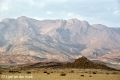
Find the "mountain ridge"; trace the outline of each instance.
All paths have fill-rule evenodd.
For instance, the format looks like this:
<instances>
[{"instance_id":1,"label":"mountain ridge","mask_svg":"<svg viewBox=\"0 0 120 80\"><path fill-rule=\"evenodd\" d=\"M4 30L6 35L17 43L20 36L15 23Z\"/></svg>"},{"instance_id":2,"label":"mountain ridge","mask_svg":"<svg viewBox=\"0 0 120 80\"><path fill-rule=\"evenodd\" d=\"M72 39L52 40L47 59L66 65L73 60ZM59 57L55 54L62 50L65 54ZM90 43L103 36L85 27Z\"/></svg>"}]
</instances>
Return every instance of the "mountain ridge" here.
<instances>
[{"instance_id":1,"label":"mountain ridge","mask_svg":"<svg viewBox=\"0 0 120 80\"><path fill-rule=\"evenodd\" d=\"M54 59L58 59L61 61L67 61L71 58L76 58L79 56L83 56L81 55L91 58L98 58L103 56L111 52L115 53L114 55L116 54L117 50L119 52L120 46L120 28L110 28L101 24L97 24L91 25L86 21L82 21L77 19L61 20L62 19L54 20L37 20L23 16L21 17L16 18L18 19L5 19L0 22L0 47L0 55L25 55L36 56L41 58Z\"/></svg>"}]
</instances>

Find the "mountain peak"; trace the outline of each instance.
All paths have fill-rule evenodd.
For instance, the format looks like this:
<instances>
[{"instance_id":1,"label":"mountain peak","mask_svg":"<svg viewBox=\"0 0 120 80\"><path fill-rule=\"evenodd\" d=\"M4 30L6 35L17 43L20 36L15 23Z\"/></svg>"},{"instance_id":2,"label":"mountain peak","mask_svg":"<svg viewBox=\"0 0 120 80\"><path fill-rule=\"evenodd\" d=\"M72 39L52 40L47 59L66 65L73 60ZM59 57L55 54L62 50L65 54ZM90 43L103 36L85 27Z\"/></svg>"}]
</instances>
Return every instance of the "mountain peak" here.
<instances>
[{"instance_id":1,"label":"mountain peak","mask_svg":"<svg viewBox=\"0 0 120 80\"><path fill-rule=\"evenodd\" d=\"M87 59L87 58L83 56L78 59L88 60Z\"/></svg>"},{"instance_id":2,"label":"mountain peak","mask_svg":"<svg viewBox=\"0 0 120 80\"><path fill-rule=\"evenodd\" d=\"M17 20L24 20L29 19L25 16L20 16L22 17L18 17Z\"/></svg>"},{"instance_id":3,"label":"mountain peak","mask_svg":"<svg viewBox=\"0 0 120 80\"><path fill-rule=\"evenodd\" d=\"M74 61L74 63L79 63L83 62L86 63L90 61L85 57L83 56L79 58Z\"/></svg>"},{"instance_id":4,"label":"mountain peak","mask_svg":"<svg viewBox=\"0 0 120 80\"><path fill-rule=\"evenodd\" d=\"M25 16L19 16L21 17L17 17L20 18L28 18Z\"/></svg>"},{"instance_id":5,"label":"mountain peak","mask_svg":"<svg viewBox=\"0 0 120 80\"><path fill-rule=\"evenodd\" d=\"M66 22L72 23L76 23L81 21L76 18L72 18L74 19L70 19Z\"/></svg>"}]
</instances>

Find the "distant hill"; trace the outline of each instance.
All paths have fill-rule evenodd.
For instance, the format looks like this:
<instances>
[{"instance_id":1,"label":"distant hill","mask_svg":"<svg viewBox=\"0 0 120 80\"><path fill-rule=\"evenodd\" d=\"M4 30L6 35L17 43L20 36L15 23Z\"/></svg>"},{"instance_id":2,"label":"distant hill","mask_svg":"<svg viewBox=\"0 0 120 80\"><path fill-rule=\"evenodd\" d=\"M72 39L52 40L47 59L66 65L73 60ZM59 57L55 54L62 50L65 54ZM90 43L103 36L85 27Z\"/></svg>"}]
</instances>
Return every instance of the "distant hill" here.
<instances>
[{"instance_id":1,"label":"distant hill","mask_svg":"<svg viewBox=\"0 0 120 80\"><path fill-rule=\"evenodd\" d=\"M73 68L86 69L101 69L112 70L116 70L117 69L111 68L109 67L104 64L100 63L95 62L97 63L95 63L87 59L87 58L83 56L77 59L73 62L53 62L55 61L48 62L40 62L32 64L26 66L26 68Z\"/></svg>"},{"instance_id":2,"label":"distant hill","mask_svg":"<svg viewBox=\"0 0 120 80\"><path fill-rule=\"evenodd\" d=\"M26 63L39 61L38 58L42 59L44 58L50 60L58 60L64 62L64 61L68 61L72 59L75 59L81 56L85 56L89 58L92 58L102 60L102 58L106 59L110 62L115 63L120 63L119 56L120 58L120 28L111 28L101 24L95 24L91 25L86 21L82 21L75 18L74 19L64 20L60 19L56 20L38 20L30 18L23 16L22 16L15 19L11 19L7 18L2 20L0 23L0 56L2 56L0 59L0 63L12 63L9 60L15 61L15 63L21 63L18 61L24 62ZM5 55L10 55L9 59L3 59L7 56ZM19 58L15 58L15 56L19 56ZM114 58L112 57L115 56Z\"/></svg>"},{"instance_id":3,"label":"distant hill","mask_svg":"<svg viewBox=\"0 0 120 80\"><path fill-rule=\"evenodd\" d=\"M85 57L83 57L85 56L81 57L77 59L72 63L68 63L64 66L67 68L75 68L88 69L113 69L103 64L101 64L95 63L89 60Z\"/></svg>"}]
</instances>

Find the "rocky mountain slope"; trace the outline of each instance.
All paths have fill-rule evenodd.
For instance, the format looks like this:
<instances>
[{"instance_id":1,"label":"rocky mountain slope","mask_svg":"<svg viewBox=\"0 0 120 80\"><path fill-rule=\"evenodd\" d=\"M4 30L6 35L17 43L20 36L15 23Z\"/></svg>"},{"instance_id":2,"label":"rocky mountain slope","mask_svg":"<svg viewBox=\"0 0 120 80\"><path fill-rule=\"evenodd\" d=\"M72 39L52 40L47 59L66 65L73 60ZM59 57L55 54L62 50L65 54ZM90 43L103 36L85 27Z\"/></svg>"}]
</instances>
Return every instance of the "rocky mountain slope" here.
<instances>
[{"instance_id":1,"label":"rocky mountain slope","mask_svg":"<svg viewBox=\"0 0 120 80\"><path fill-rule=\"evenodd\" d=\"M110 56L106 54L112 53L110 54L120 56L120 53L116 53L119 52L120 52L120 28L111 28L104 25L98 24L91 25L86 21L81 21L77 19L61 20L37 20L23 16L21 17L16 18L18 19L7 19L9 18L3 19L0 23L0 54L1 56L12 55L16 55L35 56L42 58L45 58L50 60L52 59L56 59L60 61L67 61L73 58L77 58L82 55L87 57L90 58L97 58L106 56ZM120 60L118 60L117 63L119 63L120 61ZM115 57L118 59L120 58L119 57ZM112 59L112 57L108 57L111 59ZM2 57L1 59L0 63L2 61ZM23 57L20 58L23 59ZM115 60L114 60L115 62L117 61Z\"/></svg>"},{"instance_id":2,"label":"rocky mountain slope","mask_svg":"<svg viewBox=\"0 0 120 80\"><path fill-rule=\"evenodd\" d=\"M67 63L65 66L65 67L70 68L75 68L88 69L111 69L112 70L114 68L111 68L103 64L101 64L95 63L89 60L85 57L83 57L85 56L81 57L77 59L72 63Z\"/></svg>"}]
</instances>

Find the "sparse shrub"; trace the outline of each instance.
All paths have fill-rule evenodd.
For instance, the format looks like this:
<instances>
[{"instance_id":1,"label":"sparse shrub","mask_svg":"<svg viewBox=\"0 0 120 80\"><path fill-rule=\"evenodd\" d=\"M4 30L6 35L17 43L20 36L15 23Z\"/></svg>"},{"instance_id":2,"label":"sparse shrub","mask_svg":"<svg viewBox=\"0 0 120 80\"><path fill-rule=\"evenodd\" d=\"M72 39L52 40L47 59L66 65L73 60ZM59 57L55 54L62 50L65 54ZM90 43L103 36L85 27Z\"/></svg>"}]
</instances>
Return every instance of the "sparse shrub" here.
<instances>
[{"instance_id":1,"label":"sparse shrub","mask_svg":"<svg viewBox=\"0 0 120 80\"><path fill-rule=\"evenodd\" d=\"M9 73L14 73L14 71L10 70L9 69Z\"/></svg>"},{"instance_id":2,"label":"sparse shrub","mask_svg":"<svg viewBox=\"0 0 120 80\"><path fill-rule=\"evenodd\" d=\"M91 72L94 74L96 74L96 72Z\"/></svg>"},{"instance_id":3,"label":"sparse shrub","mask_svg":"<svg viewBox=\"0 0 120 80\"><path fill-rule=\"evenodd\" d=\"M74 71L72 70L69 72L74 73Z\"/></svg>"},{"instance_id":4,"label":"sparse shrub","mask_svg":"<svg viewBox=\"0 0 120 80\"><path fill-rule=\"evenodd\" d=\"M66 73L61 73L60 76L66 76Z\"/></svg>"},{"instance_id":5,"label":"sparse shrub","mask_svg":"<svg viewBox=\"0 0 120 80\"><path fill-rule=\"evenodd\" d=\"M91 75L88 77L93 77Z\"/></svg>"},{"instance_id":6,"label":"sparse shrub","mask_svg":"<svg viewBox=\"0 0 120 80\"><path fill-rule=\"evenodd\" d=\"M19 74L19 71L15 70L9 70L9 73L17 73L18 72Z\"/></svg>"},{"instance_id":7,"label":"sparse shrub","mask_svg":"<svg viewBox=\"0 0 120 80\"><path fill-rule=\"evenodd\" d=\"M20 73L22 72L17 72Z\"/></svg>"},{"instance_id":8,"label":"sparse shrub","mask_svg":"<svg viewBox=\"0 0 120 80\"><path fill-rule=\"evenodd\" d=\"M45 73L47 73L47 71L42 72Z\"/></svg>"},{"instance_id":9,"label":"sparse shrub","mask_svg":"<svg viewBox=\"0 0 120 80\"><path fill-rule=\"evenodd\" d=\"M105 74L110 74L108 72Z\"/></svg>"},{"instance_id":10,"label":"sparse shrub","mask_svg":"<svg viewBox=\"0 0 120 80\"><path fill-rule=\"evenodd\" d=\"M28 70L27 74L31 74L30 70L29 72Z\"/></svg>"},{"instance_id":11,"label":"sparse shrub","mask_svg":"<svg viewBox=\"0 0 120 80\"><path fill-rule=\"evenodd\" d=\"M113 74L118 74L115 72L113 72Z\"/></svg>"},{"instance_id":12,"label":"sparse shrub","mask_svg":"<svg viewBox=\"0 0 120 80\"><path fill-rule=\"evenodd\" d=\"M46 73L49 75L51 73Z\"/></svg>"},{"instance_id":13,"label":"sparse shrub","mask_svg":"<svg viewBox=\"0 0 120 80\"><path fill-rule=\"evenodd\" d=\"M10 73L13 71L9 70Z\"/></svg>"},{"instance_id":14,"label":"sparse shrub","mask_svg":"<svg viewBox=\"0 0 120 80\"><path fill-rule=\"evenodd\" d=\"M83 77L84 77L84 75L80 75Z\"/></svg>"},{"instance_id":15,"label":"sparse shrub","mask_svg":"<svg viewBox=\"0 0 120 80\"><path fill-rule=\"evenodd\" d=\"M3 73L1 72L0 72L1 75Z\"/></svg>"}]
</instances>

